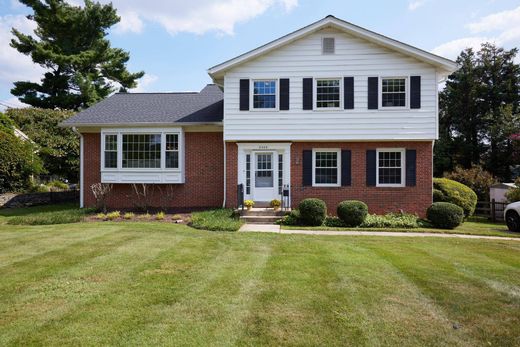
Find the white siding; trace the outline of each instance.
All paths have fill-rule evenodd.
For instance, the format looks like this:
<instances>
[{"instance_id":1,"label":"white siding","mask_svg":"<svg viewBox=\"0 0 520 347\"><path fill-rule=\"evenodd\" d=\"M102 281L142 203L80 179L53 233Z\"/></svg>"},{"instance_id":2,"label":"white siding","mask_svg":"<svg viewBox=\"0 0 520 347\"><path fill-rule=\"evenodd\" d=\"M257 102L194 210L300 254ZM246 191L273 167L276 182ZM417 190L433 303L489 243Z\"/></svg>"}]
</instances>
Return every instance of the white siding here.
<instances>
[{"instance_id":1,"label":"white siding","mask_svg":"<svg viewBox=\"0 0 520 347\"><path fill-rule=\"evenodd\" d=\"M254 60L236 67L227 72L224 78L224 140L252 140L299 140L430 140L436 138L437 124L437 90L436 71L434 67L414 59L340 32L329 29L314 33ZM412 110L367 110L367 76L412 76L421 75L421 108ZM354 76L354 109L332 111L314 110L310 111L302 109L302 77L343 77ZM273 78L290 78L290 111L239 111L239 82L240 78L255 79ZM321 38L332 34L336 39L336 54L321 54Z\"/></svg>"}]
</instances>

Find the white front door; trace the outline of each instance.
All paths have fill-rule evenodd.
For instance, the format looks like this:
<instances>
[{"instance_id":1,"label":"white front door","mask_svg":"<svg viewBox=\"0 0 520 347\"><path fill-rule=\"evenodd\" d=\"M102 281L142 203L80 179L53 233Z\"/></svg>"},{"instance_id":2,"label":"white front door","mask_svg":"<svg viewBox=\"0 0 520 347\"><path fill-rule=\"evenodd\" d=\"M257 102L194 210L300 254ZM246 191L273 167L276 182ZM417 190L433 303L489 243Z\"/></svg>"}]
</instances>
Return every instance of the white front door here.
<instances>
[{"instance_id":1,"label":"white front door","mask_svg":"<svg viewBox=\"0 0 520 347\"><path fill-rule=\"evenodd\" d=\"M277 184L278 180L277 176L278 174L276 169L278 166L278 157L275 152L269 152L254 152L254 157L253 166L254 170L253 181L253 199L256 201L270 201L277 198L278 194Z\"/></svg>"}]
</instances>

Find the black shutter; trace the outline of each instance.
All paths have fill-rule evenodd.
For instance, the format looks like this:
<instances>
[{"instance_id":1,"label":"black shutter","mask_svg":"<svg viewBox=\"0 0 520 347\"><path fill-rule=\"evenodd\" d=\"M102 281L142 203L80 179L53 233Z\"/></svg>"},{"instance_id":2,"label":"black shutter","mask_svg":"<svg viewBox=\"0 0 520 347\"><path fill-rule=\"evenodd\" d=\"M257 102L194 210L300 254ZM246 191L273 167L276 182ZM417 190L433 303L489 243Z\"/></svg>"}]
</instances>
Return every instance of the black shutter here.
<instances>
[{"instance_id":1,"label":"black shutter","mask_svg":"<svg viewBox=\"0 0 520 347\"><path fill-rule=\"evenodd\" d=\"M416 186L416 150L408 150L407 148L406 153L406 186Z\"/></svg>"},{"instance_id":2,"label":"black shutter","mask_svg":"<svg viewBox=\"0 0 520 347\"><path fill-rule=\"evenodd\" d=\"M280 79L280 110L289 110L289 79Z\"/></svg>"},{"instance_id":3,"label":"black shutter","mask_svg":"<svg viewBox=\"0 0 520 347\"><path fill-rule=\"evenodd\" d=\"M411 76L410 79L410 108L413 109L417 109L421 108L421 76Z\"/></svg>"},{"instance_id":4,"label":"black shutter","mask_svg":"<svg viewBox=\"0 0 520 347\"><path fill-rule=\"evenodd\" d=\"M311 78L303 78L303 110L312 110L313 108L313 79Z\"/></svg>"},{"instance_id":5,"label":"black shutter","mask_svg":"<svg viewBox=\"0 0 520 347\"><path fill-rule=\"evenodd\" d=\"M245 111L249 110L249 90L250 86L249 83L249 79L240 79L240 89L239 93L240 95L239 108L241 111Z\"/></svg>"},{"instance_id":6,"label":"black shutter","mask_svg":"<svg viewBox=\"0 0 520 347\"><path fill-rule=\"evenodd\" d=\"M351 184L351 151L349 150L342 150L341 153L341 185L344 186L350 186Z\"/></svg>"},{"instance_id":7,"label":"black shutter","mask_svg":"<svg viewBox=\"0 0 520 347\"><path fill-rule=\"evenodd\" d=\"M376 150L367 150L366 153L366 185L369 186L376 186Z\"/></svg>"},{"instance_id":8,"label":"black shutter","mask_svg":"<svg viewBox=\"0 0 520 347\"><path fill-rule=\"evenodd\" d=\"M378 86L378 77L368 77L368 109L378 109L378 93L379 95Z\"/></svg>"},{"instance_id":9,"label":"black shutter","mask_svg":"<svg viewBox=\"0 0 520 347\"><path fill-rule=\"evenodd\" d=\"M303 186L312 186L312 151L310 150L303 150L303 164L302 166L303 170L302 174L303 182L302 181Z\"/></svg>"},{"instance_id":10,"label":"black shutter","mask_svg":"<svg viewBox=\"0 0 520 347\"><path fill-rule=\"evenodd\" d=\"M344 109L354 109L354 78L352 77L344 77Z\"/></svg>"}]
</instances>

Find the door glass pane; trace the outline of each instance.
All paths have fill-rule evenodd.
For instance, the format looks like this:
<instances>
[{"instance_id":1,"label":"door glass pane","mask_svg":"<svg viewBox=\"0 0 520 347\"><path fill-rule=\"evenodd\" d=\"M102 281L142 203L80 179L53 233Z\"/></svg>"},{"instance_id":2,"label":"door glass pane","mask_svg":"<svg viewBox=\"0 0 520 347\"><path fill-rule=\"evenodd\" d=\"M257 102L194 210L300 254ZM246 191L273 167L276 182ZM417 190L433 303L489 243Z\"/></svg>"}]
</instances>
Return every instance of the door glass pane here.
<instances>
[{"instance_id":1,"label":"door glass pane","mask_svg":"<svg viewBox=\"0 0 520 347\"><path fill-rule=\"evenodd\" d=\"M266 188L273 187L273 177L272 158L272 154L257 154L256 159L255 182L255 187L262 188Z\"/></svg>"}]
</instances>

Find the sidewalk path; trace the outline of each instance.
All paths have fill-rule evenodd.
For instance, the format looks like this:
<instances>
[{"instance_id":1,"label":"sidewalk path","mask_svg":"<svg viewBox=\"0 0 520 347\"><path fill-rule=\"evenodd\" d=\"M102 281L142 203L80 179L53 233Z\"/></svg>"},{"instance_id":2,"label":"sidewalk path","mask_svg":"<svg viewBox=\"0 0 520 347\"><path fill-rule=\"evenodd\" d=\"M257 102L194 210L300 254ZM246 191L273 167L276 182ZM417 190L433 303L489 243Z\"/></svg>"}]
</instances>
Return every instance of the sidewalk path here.
<instances>
[{"instance_id":1,"label":"sidewalk path","mask_svg":"<svg viewBox=\"0 0 520 347\"><path fill-rule=\"evenodd\" d=\"M322 230L324 231L312 230L286 229L281 229L279 225L269 224L244 224L239 231L242 232L262 232L286 234L322 235L332 235L355 236L382 236L405 237L429 237L452 238L475 239L506 240L520 241L520 238L495 236L476 235L454 234L411 232L395 232L377 231L379 232L371 231L338 231Z\"/></svg>"}]
</instances>

